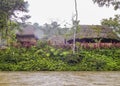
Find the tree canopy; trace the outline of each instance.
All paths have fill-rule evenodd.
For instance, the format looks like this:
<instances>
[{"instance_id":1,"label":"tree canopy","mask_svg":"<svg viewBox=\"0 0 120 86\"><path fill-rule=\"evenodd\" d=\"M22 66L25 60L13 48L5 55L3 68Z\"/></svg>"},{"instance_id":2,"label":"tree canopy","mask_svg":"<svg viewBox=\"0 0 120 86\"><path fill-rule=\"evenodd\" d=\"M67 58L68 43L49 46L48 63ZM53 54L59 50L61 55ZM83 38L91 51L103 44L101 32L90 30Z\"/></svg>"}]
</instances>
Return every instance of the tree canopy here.
<instances>
[{"instance_id":1,"label":"tree canopy","mask_svg":"<svg viewBox=\"0 0 120 86\"><path fill-rule=\"evenodd\" d=\"M27 2L23 0L0 0L0 10L1 10L5 12L6 12L6 14L10 15L8 16L13 16L11 15L16 16L15 14L16 10L17 12L20 11L24 12L28 12L27 6L28 8L28 2Z\"/></svg>"},{"instance_id":2,"label":"tree canopy","mask_svg":"<svg viewBox=\"0 0 120 86\"><path fill-rule=\"evenodd\" d=\"M101 22L102 25L105 25L113 29L113 30L118 36L120 33L120 15L115 15L115 17L113 18L111 17L107 19L103 19Z\"/></svg>"},{"instance_id":3,"label":"tree canopy","mask_svg":"<svg viewBox=\"0 0 120 86\"><path fill-rule=\"evenodd\" d=\"M23 23L27 18L28 20L29 16L27 15L23 15L25 16L20 17L17 15L21 12L26 12L24 13L28 12L28 2L23 0L0 0L0 36L4 37L3 36L4 34L6 38L7 36L7 40L9 36L7 35L10 35L11 27L13 30L13 27L18 23L14 24L16 23L13 21L11 21L16 19L14 18L18 18L22 20Z\"/></svg>"},{"instance_id":4,"label":"tree canopy","mask_svg":"<svg viewBox=\"0 0 120 86\"><path fill-rule=\"evenodd\" d=\"M100 7L103 6L108 6L108 8L111 4L113 6L115 10L120 9L120 1L118 0L93 0L93 2L98 4Z\"/></svg>"},{"instance_id":5,"label":"tree canopy","mask_svg":"<svg viewBox=\"0 0 120 86\"><path fill-rule=\"evenodd\" d=\"M0 26L3 26L5 22L4 20L3 22L3 19L7 21L8 21L12 18L17 18L18 16L16 15L20 13L18 12L28 12L28 2L27 2L23 0L0 0L0 19L1 25ZM24 16L19 18L23 21L23 19L27 20L25 19L29 18L29 16Z\"/></svg>"}]
</instances>

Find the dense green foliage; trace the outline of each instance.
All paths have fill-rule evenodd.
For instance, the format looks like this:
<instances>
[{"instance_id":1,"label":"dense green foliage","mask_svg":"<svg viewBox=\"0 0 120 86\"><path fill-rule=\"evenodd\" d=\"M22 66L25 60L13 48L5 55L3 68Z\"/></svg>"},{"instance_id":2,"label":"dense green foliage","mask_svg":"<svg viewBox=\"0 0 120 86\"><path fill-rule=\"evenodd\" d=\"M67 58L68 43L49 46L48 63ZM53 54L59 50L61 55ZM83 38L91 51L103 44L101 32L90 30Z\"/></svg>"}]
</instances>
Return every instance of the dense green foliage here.
<instances>
[{"instance_id":1,"label":"dense green foliage","mask_svg":"<svg viewBox=\"0 0 120 86\"><path fill-rule=\"evenodd\" d=\"M36 47L26 48L22 48L8 47L8 48L3 50L2 48L0 51L0 70L3 71L69 71L94 71L98 70L103 71L101 70L108 71L106 70L115 71L120 71L120 49L115 48L109 49L100 49L88 50L83 49L79 50L76 54L73 55L71 50L68 50L60 48L55 48L51 46L49 46L43 43L40 44L40 45Z\"/></svg>"},{"instance_id":2,"label":"dense green foliage","mask_svg":"<svg viewBox=\"0 0 120 86\"><path fill-rule=\"evenodd\" d=\"M20 18L22 22L26 22L24 21L26 20L31 17L28 15L23 15L21 18L18 14L22 12L23 13L28 12L28 2L23 0L0 0L0 35L3 39L7 39L8 42L9 38L9 34L13 28L16 29L15 27L19 28L17 26L19 25L17 23L19 22Z\"/></svg>"},{"instance_id":3,"label":"dense green foliage","mask_svg":"<svg viewBox=\"0 0 120 86\"><path fill-rule=\"evenodd\" d=\"M115 15L115 17L114 18L110 17L109 19L104 19L101 21L101 25L105 25L113 29L113 30L116 34L120 34L120 15Z\"/></svg>"}]
</instances>

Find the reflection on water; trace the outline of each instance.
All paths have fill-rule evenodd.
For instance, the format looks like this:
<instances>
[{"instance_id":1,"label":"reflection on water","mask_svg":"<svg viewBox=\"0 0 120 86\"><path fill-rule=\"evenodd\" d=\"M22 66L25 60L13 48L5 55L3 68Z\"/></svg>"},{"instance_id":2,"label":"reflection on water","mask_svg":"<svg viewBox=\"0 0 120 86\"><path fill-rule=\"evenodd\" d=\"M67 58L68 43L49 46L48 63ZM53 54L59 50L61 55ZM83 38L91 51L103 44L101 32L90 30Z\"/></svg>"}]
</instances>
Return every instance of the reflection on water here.
<instances>
[{"instance_id":1,"label":"reflection on water","mask_svg":"<svg viewBox=\"0 0 120 86\"><path fill-rule=\"evenodd\" d=\"M42 71L44 72L0 72L0 86L120 86L120 72L83 72L85 71L81 72L50 72L44 71L46 72Z\"/></svg>"}]
</instances>

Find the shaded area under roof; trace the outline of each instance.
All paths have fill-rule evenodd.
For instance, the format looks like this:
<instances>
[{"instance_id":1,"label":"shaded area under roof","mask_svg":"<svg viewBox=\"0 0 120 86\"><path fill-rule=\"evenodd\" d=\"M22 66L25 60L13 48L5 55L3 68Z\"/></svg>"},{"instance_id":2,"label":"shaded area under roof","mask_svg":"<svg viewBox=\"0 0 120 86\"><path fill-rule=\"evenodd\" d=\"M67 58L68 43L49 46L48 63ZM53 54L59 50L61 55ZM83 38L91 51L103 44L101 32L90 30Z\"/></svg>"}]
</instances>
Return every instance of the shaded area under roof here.
<instances>
[{"instance_id":1,"label":"shaded area under roof","mask_svg":"<svg viewBox=\"0 0 120 86\"><path fill-rule=\"evenodd\" d=\"M90 43L94 43L100 40L100 42L105 43L120 43L120 40L107 38L80 38L82 39L77 38L76 39L75 38L76 42L86 43L84 42ZM73 43L73 39L71 39L67 41L68 43L72 44Z\"/></svg>"}]
</instances>

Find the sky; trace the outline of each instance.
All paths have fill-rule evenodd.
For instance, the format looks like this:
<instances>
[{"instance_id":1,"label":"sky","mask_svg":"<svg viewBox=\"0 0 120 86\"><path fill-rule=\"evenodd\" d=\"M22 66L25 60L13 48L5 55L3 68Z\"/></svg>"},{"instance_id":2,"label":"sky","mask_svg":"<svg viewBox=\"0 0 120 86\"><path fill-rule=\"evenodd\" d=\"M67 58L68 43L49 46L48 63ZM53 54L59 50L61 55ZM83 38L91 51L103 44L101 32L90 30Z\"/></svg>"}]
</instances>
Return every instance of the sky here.
<instances>
[{"instance_id":1,"label":"sky","mask_svg":"<svg viewBox=\"0 0 120 86\"><path fill-rule=\"evenodd\" d=\"M42 25L46 23L51 23L52 21L56 21L62 25L66 25L65 24L69 26L70 24L71 26L72 17L75 13L74 6L74 0L25 0L28 1L29 5L29 13L27 14L31 15L31 18L27 21L34 23L39 23L39 25ZM114 11L113 7L112 6L108 8L109 7L98 7L98 5L93 3L92 0L77 0L78 16L78 20L80 20L80 24L89 25L99 25L102 19L105 18L114 17L115 14L119 14L120 12L120 10Z\"/></svg>"}]
</instances>

